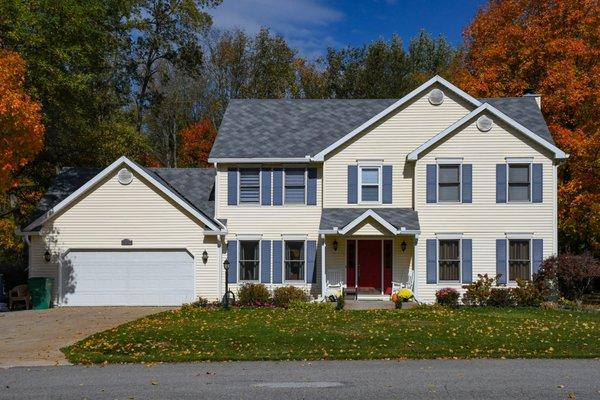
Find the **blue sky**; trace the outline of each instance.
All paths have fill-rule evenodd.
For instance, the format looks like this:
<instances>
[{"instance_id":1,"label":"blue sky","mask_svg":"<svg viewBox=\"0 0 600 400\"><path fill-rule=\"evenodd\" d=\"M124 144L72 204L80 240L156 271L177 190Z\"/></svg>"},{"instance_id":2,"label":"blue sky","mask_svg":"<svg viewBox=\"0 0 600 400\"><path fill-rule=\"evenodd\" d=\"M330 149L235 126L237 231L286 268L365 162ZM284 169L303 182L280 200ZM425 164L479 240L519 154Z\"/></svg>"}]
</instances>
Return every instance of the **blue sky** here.
<instances>
[{"instance_id":1,"label":"blue sky","mask_svg":"<svg viewBox=\"0 0 600 400\"><path fill-rule=\"evenodd\" d=\"M374 40L380 37L389 38L392 33L398 33L406 42L424 28L435 36L443 34L452 44L461 44L461 31L472 19L478 7L486 4L487 0L224 0L219 7L211 11L215 27L224 29L237 27L254 34L264 25L285 37L288 42L305 56L314 57L324 53L327 47L341 48L350 45L360 45Z\"/></svg>"}]
</instances>

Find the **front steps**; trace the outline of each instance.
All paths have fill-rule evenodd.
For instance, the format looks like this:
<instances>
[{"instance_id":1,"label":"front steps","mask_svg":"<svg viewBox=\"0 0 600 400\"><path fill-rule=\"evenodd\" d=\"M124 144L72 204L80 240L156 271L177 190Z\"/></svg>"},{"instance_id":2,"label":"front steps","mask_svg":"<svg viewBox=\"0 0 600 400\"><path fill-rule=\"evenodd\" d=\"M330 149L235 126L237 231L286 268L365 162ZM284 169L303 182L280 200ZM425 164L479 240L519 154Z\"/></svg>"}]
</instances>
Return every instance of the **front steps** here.
<instances>
[{"instance_id":1,"label":"front steps","mask_svg":"<svg viewBox=\"0 0 600 400\"><path fill-rule=\"evenodd\" d=\"M395 309L395 303L389 300L350 300L346 299L344 307L345 310L365 310L388 309Z\"/></svg>"}]
</instances>

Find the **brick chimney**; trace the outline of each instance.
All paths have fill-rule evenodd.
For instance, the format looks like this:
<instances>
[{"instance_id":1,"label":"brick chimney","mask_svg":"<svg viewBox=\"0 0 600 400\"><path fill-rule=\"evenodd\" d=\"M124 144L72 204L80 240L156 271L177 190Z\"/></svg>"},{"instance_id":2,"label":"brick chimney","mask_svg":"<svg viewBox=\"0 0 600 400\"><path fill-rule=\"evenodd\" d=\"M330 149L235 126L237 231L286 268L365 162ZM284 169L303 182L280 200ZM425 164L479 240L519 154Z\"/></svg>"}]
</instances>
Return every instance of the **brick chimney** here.
<instances>
[{"instance_id":1,"label":"brick chimney","mask_svg":"<svg viewBox=\"0 0 600 400\"><path fill-rule=\"evenodd\" d=\"M535 93L533 89L529 88L528 88L524 90L523 98L524 97L534 97L535 100L539 108L541 109L541 94Z\"/></svg>"}]
</instances>

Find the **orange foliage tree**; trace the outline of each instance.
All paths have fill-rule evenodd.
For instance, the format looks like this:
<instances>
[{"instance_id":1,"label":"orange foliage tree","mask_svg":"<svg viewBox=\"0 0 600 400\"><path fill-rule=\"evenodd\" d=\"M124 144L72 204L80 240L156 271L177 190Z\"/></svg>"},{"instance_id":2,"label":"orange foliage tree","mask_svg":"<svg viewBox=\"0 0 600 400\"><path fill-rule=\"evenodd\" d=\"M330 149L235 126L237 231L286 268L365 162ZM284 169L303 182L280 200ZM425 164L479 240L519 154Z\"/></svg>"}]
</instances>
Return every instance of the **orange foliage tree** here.
<instances>
[{"instance_id":1,"label":"orange foliage tree","mask_svg":"<svg viewBox=\"0 0 600 400\"><path fill-rule=\"evenodd\" d=\"M204 117L201 121L192 124L183 129L180 134L179 164L183 167L204 167L208 166L208 157L217 133L212 122L208 117Z\"/></svg>"},{"instance_id":2,"label":"orange foliage tree","mask_svg":"<svg viewBox=\"0 0 600 400\"><path fill-rule=\"evenodd\" d=\"M464 33L465 44L464 67L457 75L456 82L467 91L478 96L521 96L526 88L542 94L542 109L557 145L571 155L565 166L560 167L559 210L559 222L562 250L581 251L588 248L600 254L600 21L600 0L563 0L559 1L521 0L491 0L486 7L480 9Z\"/></svg>"},{"instance_id":3,"label":"orange foliage tree","mask_svg":"<svg viewBox=\"0 0 600 400\"><path fill-rule=\"evenodd\" d=\"M0 49L0 202L2 207L0 223L0 245L3 250L21 250L22 242L14 236L14 230L16 226L15 216L18 211L16 201L20 200L27 204L33 195L35 201L40 195L29 190L20 190L19 185L27 186L29 183L26 177L21 174L22 169L42 150L43 144L44 127L42 123L41 108L40 104L32 100L25 92L23 87L26 73L25 62L18 53ZM13 193L13 201L9 200L8 193Z\"/></svg>"}]
</instances>

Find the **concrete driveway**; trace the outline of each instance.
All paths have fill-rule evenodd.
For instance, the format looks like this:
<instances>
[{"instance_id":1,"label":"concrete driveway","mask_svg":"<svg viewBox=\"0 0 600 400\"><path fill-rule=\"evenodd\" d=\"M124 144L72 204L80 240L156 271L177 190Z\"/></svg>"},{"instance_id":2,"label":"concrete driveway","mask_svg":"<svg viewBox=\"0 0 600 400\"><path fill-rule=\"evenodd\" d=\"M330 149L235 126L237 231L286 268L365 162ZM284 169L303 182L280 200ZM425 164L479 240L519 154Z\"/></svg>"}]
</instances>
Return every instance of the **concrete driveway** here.
<instances>
[{"instance_id":1,"label":"concrete driveway","mask_svg":"<svg viewBox=\"0 0 600 400\"><path fill-rule=\"evenodd\" d=\"M34 310L0 313L0 367L67 364L68 363L60 349L76 342L96 332L108 329L132 320L151 314L171 309L173 307L65 307L46 310Z\"/></svg>"}]
</instances>

